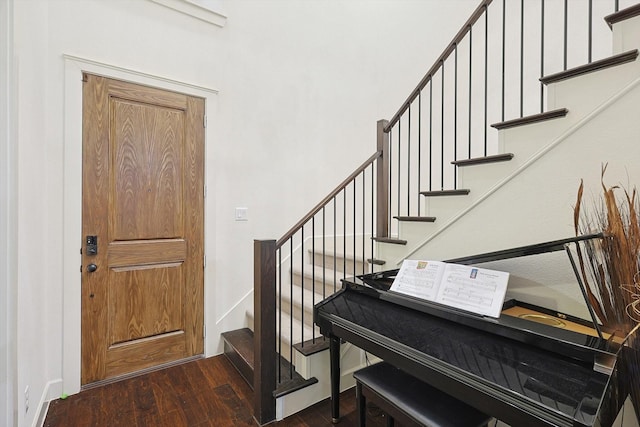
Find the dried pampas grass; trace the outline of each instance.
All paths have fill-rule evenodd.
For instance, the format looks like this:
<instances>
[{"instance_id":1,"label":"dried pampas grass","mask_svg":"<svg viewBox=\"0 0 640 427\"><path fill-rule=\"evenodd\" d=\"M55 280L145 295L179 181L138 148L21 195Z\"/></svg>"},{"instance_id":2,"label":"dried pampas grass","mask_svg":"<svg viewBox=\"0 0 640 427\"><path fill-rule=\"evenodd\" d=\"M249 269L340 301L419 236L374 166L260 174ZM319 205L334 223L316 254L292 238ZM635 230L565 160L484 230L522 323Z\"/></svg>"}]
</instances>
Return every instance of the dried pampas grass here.
<instances>
[{"instance_id":1,"label":"dried pampas grass","mask_svg":"<svg viewBox=\"0 0 640 427\"><path fill-rule=\"evenodd\" d=\"M631 191L619 186L606 187L604 177L607 167L606 163L602 168L601 174L602 198L596 202L590 212L585 212L582 207L584 186L581 180L574 210L574 226L576 235L604 232L605 238L586 242L583 250L578 248L578 260L589 300L597 316L604 326L622 336L626 336L640 320L640 289L639 276L640 244L640 224L638 200L635 187Z\"/></svg>"}]
</instances>

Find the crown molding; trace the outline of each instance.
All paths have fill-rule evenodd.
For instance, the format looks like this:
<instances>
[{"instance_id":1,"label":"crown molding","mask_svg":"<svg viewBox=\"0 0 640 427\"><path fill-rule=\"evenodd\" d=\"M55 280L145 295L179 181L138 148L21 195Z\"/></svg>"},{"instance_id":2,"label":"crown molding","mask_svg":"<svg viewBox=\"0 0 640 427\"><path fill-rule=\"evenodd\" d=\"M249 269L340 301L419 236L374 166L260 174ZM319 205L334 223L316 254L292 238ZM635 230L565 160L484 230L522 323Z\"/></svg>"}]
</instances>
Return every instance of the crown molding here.
<instances>
[{"instance_id":1,"label":"crown molding","mask_svg":"<svg viewBox=\"0 0 640 427\"><path fill-rule=\"evenodd\" d=\"M176 11L216 26L219 27L224 27L226 23L227 17L215 6L213 1L209 0L148 0L150 1L159 4Z\"/></svg>"}]
</instances>

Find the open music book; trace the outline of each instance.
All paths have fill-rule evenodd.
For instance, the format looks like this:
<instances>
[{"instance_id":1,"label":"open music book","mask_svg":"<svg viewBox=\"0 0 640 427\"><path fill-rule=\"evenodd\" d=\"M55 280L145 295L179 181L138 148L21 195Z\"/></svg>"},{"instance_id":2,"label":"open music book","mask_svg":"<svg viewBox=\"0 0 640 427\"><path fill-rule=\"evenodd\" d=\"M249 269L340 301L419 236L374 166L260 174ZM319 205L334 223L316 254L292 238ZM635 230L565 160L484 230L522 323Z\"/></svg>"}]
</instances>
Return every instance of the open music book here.
<instances>
[{"instance_id":1,"label":"open music book","mask_svg":"<svg viewBox=\"0 0 640 427\"><path fill-rule=\"evenodd\" d=\"M389 291L391 291L434 302L479 314L496 318L500 316L506 292L509 277L509 273L464 265L433 261L405 260L402 265Z\"/></svg>"}]
</instances>

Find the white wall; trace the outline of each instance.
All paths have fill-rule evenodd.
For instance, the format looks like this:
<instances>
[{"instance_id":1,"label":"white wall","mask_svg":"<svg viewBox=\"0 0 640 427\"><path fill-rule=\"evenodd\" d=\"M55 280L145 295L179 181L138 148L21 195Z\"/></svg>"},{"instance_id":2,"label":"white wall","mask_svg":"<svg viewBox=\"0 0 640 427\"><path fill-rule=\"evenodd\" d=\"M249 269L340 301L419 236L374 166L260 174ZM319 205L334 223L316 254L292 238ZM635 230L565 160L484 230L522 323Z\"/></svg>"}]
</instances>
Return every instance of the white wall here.
<instances>
[{"instance_id":1,"label":"white wall","mask_svg":"<svg viewBox=\"0 0 640 427\"><path fill-rule=\"evenodd\" d=\"M16 425L33 425L41 401L78 390L79 354L79 325L65 320L79 317L77 310L79 277L68 276L64 266L79 262L80 228L78 211L66 216L69 206L79 206L79 185L64 185L80 171L72 150L81 118L64 116L80 82L66 81L65 54L220 92L214 105L208 105L207 179L209 183L206 215L207 263L206 277L207 355L220 352L219 332L244 325L228 321L222 316L252 290L252 239L279 237L305 212L375 150L375 120L391 115L477 4L477 0L437 1L299 1L289 0L220 2L228 17L225 27L212 25L148 1L64 0L30 0L5 3L14 13L1 12L14 24L7 48L15 50L15 80L8 85L15 95L15 105L0 118L13 120L16 128L10 139L16 154L7 156L7 175L13 173L17 182L0 186L1 195L11 202L1 212L10 218L1 222L9 228L8 248L0 250L2 262L15 263L15 287L6 289L8 306L15 290L17 318L0 338L11 341L11 327L17 324L17 343L1 354L16 352L18 362L9 362L9 373L16 372L15 397L2 398L8 408L17 407ZM249 222L233 221L235 206L249 207ZM29 411L25 406L23 391L29 386ZM62 344L75 336L77 342L69 348Z\"/></svg>"}]
</instances>

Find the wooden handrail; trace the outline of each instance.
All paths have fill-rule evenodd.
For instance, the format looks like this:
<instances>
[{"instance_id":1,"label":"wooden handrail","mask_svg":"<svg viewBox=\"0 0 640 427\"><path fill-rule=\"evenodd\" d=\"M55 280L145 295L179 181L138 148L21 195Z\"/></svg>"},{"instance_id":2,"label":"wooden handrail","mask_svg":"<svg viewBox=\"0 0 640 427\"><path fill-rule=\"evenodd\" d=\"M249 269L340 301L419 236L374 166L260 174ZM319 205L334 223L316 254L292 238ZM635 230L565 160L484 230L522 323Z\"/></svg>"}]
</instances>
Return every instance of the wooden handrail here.
<instances>
[{"instance_id":1,"label":"wooden handrail","mask_svg":"<svg viewBox=\"0 0 640 427\"><path fill-rule=\"evenodd\" d=\"M302 227L325 206L363 171L382 155L382 151L377 151L342 182L307 214L299 221L286 233L276 242L276 249L279 249L285 243Z\"/></svg>"},{"instance_id":2,"label":"wooden handrail","mask_svg":"<svg viewBox=\"0 0 640 427\"><path fill-rule=\"evenodd\" d=\"M449 56L475 23L485 12L486 8L491 4L493 0L483 0L470 17L465 23L453 39L434 63L419 83L389 122L384 131L388 133L398 121L404 112L408 109L410 104L415 100L421 91L427 84L441 67L444 62Z\"/></svg>"}]
</instances>

